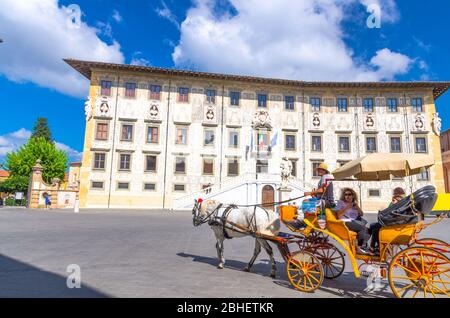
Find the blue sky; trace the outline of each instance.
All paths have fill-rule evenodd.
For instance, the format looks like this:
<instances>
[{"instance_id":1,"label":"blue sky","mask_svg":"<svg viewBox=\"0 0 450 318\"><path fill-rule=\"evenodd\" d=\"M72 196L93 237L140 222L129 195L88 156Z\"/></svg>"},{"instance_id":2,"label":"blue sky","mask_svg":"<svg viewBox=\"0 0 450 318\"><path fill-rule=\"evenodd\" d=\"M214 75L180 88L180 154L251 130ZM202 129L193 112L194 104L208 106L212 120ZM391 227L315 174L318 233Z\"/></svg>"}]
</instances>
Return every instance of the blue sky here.
<instances>
[{"instance_id":1,"label":"blue sky","mask_svg":"<svg viewBox=\"0 0 450 318\"><path fill-rule=\"evenodd\" d=\"M63 63L62 58L74 58L242 74L309 80L430 80L441 81L450 80L450 39L445 30L450 30L448 15L450 2L438 0L421 1L393 0L265 0L132 0L30 0L24 1L2 0L0 4L0 36L4 41L0 46L0 99L2 114L0 129L0 163L6 152L15 149L27 139L37 117L47 117L54 137L59 147L68 151L72 160L79 160L83 145L85 120L84 115L84 102L87 96L88 82ZM436 101L445 129L450 129L450 92ZM368 28L366 21L369 15L366 7L375 3L381 10L381 28ZM78 29L69 24L72 3L81 9L81 23Z\"/></svg>"}]
</instances>

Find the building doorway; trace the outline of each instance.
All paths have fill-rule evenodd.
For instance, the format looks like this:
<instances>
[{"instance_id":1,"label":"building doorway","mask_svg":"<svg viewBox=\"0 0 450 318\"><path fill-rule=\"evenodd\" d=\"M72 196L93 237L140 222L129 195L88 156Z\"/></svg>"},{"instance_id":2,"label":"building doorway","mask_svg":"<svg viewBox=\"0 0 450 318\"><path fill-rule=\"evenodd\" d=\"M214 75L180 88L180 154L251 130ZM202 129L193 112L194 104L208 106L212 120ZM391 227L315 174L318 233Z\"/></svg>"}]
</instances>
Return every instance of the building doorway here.
<instances>
[{"instance_id":1,"label":"building doorway","mask_svg":"<svg viewBox=\"0 0 450 318\"><path fill-rule=\"evenodd\" d=\"M265 185L262 189L262 207L269 210L274 210L273 202L275 201L275 192L273 187L269 185Z\"/></svg>"}]
</instances>

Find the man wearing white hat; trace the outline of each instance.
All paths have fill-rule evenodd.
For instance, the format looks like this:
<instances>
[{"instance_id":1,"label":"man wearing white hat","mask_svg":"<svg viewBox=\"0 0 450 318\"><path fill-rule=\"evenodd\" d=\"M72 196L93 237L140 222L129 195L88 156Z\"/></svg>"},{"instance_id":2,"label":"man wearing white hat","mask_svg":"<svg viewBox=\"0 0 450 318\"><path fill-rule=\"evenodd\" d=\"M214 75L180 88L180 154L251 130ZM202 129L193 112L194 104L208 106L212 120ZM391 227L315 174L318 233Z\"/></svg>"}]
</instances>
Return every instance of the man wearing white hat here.
<instances>
[{"instance_id":1,"label":"man wearing white hat","mask_svg":"<svg viewBox=\"0 0 450 318\"><path fill-rule=\"evenodd\" d=\"M307 196L311 196L325 200L326 207L335 207L334 194L333 183L334 177L330 174L329 170L328 165L324 163L320 163L320 165L316 169L317 173L320 178L317 189L310 192L305 192L304 195Z\"/></svg>"}]
</instances>

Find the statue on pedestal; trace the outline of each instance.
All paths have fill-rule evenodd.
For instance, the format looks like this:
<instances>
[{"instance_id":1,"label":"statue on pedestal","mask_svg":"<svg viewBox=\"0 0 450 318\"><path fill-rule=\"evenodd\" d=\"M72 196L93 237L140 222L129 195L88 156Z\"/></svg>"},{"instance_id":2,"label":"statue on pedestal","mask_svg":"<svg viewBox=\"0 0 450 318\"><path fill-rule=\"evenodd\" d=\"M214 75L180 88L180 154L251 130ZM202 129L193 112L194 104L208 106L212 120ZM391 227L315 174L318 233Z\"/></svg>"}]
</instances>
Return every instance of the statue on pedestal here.
<instances>
[{"instance_id":1,"label":"statue on pedestal","mask_svg":"<svg viewBox=\"0 0 450 318\"><path fill-rule=\"evenodd\" d=\"M289 189L288 184L291 177L292 169L293 169L292 162L286 157L284 157L280 165L281 171L281 177L282 181L281 190L287 190Z\"/></svg>"}]
</instances>

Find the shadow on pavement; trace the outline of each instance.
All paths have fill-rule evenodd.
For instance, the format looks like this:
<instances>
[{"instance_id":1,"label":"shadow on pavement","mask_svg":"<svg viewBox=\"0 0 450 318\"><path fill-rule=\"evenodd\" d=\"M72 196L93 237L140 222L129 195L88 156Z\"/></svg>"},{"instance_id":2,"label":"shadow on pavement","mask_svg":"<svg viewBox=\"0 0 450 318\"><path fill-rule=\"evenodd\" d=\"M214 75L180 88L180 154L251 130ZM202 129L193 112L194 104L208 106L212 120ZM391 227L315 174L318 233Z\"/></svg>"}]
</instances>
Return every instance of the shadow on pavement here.
<instances>
[{"instance_id":1,"label":"shadow on pavement","mask_svg":"<svg viewBox=\"0 0 450 318\"><path fill-rule=\"evenodd\" d=\"M256 260L252 268L250 273L257 274L265 276L269 276L271 269L270 261L268 260L262 259L258 264L258 260ZM183 253L177 253L177 255L183 257L188 258L192 258L192 261L197 262L208 264L216 267L219 263L218 259L209 257L195 255ZM242 271L246 267L248 263L243 262L239 261L226 259L225 264L225 268L235 270ZM277 261L277 270L280 270L279 264Z\"/></svg>"},{"instance_id":2,"label":"shadow on pavement","mask_svg":"<svg viewBox=\"0 0 450 318\"><path fill-rule=\"evenodd\" d=\"M19 298L46 298L61 297L96 298L109 296L83 284L82 275L81 276L81 288L68 288L66 284L67 278L63 276L49 272L0 254L0 297Z\"/></svg>"}]
</instances>

